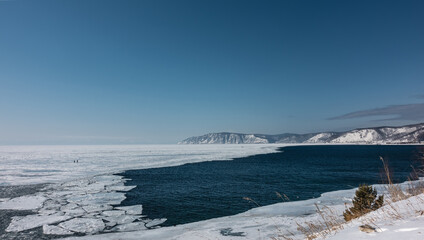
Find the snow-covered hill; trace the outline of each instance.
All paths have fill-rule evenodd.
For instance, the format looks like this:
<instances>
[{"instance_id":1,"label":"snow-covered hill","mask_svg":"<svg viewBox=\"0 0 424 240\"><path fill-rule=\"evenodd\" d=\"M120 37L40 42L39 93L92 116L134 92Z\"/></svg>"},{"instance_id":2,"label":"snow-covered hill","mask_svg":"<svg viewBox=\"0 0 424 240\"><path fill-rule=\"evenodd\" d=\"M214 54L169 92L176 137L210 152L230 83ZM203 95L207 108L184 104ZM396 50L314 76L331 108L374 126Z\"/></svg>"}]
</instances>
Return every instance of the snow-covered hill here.
<instances>
[{"instance_id":1,"label":"snow-covered hill","mask_svg":"<svg viewBox=\"0 0 424 240\"><path fill-rule=\"evenodd\" d=\"M419 124L409 125L397 127L380 127L357 129L345 132L328 132L305 134L293 134L289 133L276 135L256 134L228 133L229 132L215 133L211 133L200 136L187 138L178 144L242 144L287 143L349 143L372 144L385 144L392 143L396 144L405 143L419 143L424 141L424 123Z\"/></svg>"},{"instance_id":2,"label":"snow-covered hill","mask_svg":"<svg viewBox=\"0 0 424 240\"><path fill-rule=\"evenodd\" d=\"M208 134L196 137L192 137L187 139L179 143L186 144L259 144L270 143L267 139L263 137L255 136L255 134L249 134L229 133L210 133Z\"/></svg>"},{"instance_id":3,"label":"snow-covered hill","mask_svg":"<svg viewBox=\"0 0 424 240\"><path fill-rule=\"evenodd\" d=\"M419 142L424 141L424 124L419 124L415 125L411 125L400 127L384 127L364 129L358 129L347 132L334 139L329 142L334 143L415 143Z\"/></svg>"}]
</instances>

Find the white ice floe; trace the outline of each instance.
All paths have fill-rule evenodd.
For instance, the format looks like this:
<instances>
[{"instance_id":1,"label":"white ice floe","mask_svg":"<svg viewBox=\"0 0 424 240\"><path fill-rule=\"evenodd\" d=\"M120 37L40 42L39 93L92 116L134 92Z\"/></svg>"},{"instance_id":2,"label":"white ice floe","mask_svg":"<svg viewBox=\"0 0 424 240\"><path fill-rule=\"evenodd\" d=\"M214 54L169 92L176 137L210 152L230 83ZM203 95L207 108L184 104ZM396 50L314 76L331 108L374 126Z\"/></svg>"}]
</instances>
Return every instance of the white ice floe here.
<instances>
[{"instance_id":1,"label":"white ice floe","mask_svg":"<svg viewBox=\"0 0 424 240\"><path fill-rule=\"evenodd\" d=\"M64 214L70 216L77 217L85 215L88 212L86 211L82 208L75 208L73 209L68 209L63 211Z\"/></svg>"},{"instance_id":2,"label":"white ice floe","mask_svg":"<svg viewBox=\"0 0 424 240\"><path fill-rule=\"evenodd\" d=\"M64 205L60 207L60 210L63 211L72 210L78 208L80 208L80 206L74 203L71 203Z\"/></svg>"},{"instance_id":3,"label":"white ice floe","mask_svg":"<svg viewBox=\"0 0 424 240\"><path fill-rule=\"evenodd\" d=\"M100 212L113 209L113 207L109 205L103 204L99 205L91 205L83 206L82 208L85 212L90 213L96 212Z\"/></svg>"},{"instance_id":4,"label":"white ice floe","mask_svg":"<svg viewBox=\"0 0 424 240\"><path fill-rule=\"evenodd\" d=\"M131 190L135 188L137 186L120 186L116 185L114 186L110 186L106 187L106 190L111 191L121 191L126 192Z\"/></svg>"},{"instance_id":5,"label":"white ice floe","mask_svg":"<svg viewBox=\"0 0 424 240\"><path fill-rule=\"evenodd\" d=\"M38 227L48 224L52 224L67 220L71 218L70 216L65 216L57 214L53 214L55 215L29 215L22 217L13 217L11 222L5 231L10 232L18 232Z\"/></svg>"},{"instance_id":6,"label":"white ice floe","mask_svg":"<svg viewBox=\"0 0 424 240\"><path fill-rule=\"evenodd\" d=\"M39 216L40 215L52 215L58 212L57 210L41 209L38 211Z\"/></svg>"},{"instance_id":7,"label":"white ice floe","mask_svg":"<svg viewBox=\"0 0 424 240\"><path fill-rule=\"evenodd\" d=\"M43 202L47 199L45 198L46 197L34 195L36 196L23 196L15 198L10 199L6 199L5 201L0 202L0 209L19 210L32 210L40 208L43 206Z\"/></svg>"},{"instance_id":8,"label":"white ice floe","mask_svg":"<svg viewBox=\"0 0 424 240\"><path fill-rule=\"evenodd\" d=\"M121 210L112 210L110 211L104 211L103 210L102 215L110 217L124 215L125 213L125 211ZM119 209L118 207L117 209Z\"/></svg>"},{"instance_id":9,"label":"white ice floe","mask_svg":"<svg viewBox=\"0 0 424 240\"><path fill-rule=\"evenodd\" d=\"M105 228L105 224L104 223L101 219L89 218L75 218L68 221L60 223L58 226L64 229L66 229L74 232L85 233L93 234L101 231Z\"/></svg>"},{"instance_id":10,"label":"white ice floe","mask_svg":"<svg viewBox=\"0 0 424 240\"><path fill-rule=\"evenodd\" d=\"M85 194L71 196L71 197L67 198L67 202L74 203L87 206L106 205L106 204L117 205L121 203L126 197L125 198L125 193L117 192L101 192L97 193Z\"/></svg>"},{"instance_id":11,"label":"white ice floe","mask_svg":"<svg viewBox=\"0 0 424 240\"><path fill-rule=\"evenodd\" d=\"M127 213L125 214L136 215L141 215L142 213L142 205L135 205L131 206L127 206L121 207L117 207L117 209L123 210Z\"/></svg>"},{"instance_id":12,"label":"white ice floe","mask_svg":"<svg viewBox=\"0 0 424 240\"><path fill-rule=\"evenodd\" d=\"M147 229L144 222L135 222L131 223L119 225L111 229L111 231L123 232L136 231L145 230Z\"/></svg>"},{"instance_id":13,"label":"white ice floe","mask_svg":"<svg viewBox=\"0 0 424 240\"><path fill-rule=\"evenodd\" d=\"M70 235L74 234L73 232L62 228L57 226L51 225L43 225L43 233L49 235Z\"/></svg>"},{"instance_id":14,"label":"white ice floe","mask_svg":"<svg viewBox=\"0 0 424 240\"><path fill-rule=\"evenodd\" d=\"M107 220L105 221L112 222L118 224L124 224L133 222L141 218L141 216L135 215L121 215L117 216L103 216L102 219Z\"/></svg>"},{"instance_id":15,"label":"white ice floe","mask_svg":"<svg viewBox=\"0 0 424 240\"><path fill-rule=\"evenodd\" d=\"M168 219L165 218L161 218L163 219L155 219L150 221L145 224L146 227L149 228L157 226L163 223Z\"/></svg>"}]
</instances>

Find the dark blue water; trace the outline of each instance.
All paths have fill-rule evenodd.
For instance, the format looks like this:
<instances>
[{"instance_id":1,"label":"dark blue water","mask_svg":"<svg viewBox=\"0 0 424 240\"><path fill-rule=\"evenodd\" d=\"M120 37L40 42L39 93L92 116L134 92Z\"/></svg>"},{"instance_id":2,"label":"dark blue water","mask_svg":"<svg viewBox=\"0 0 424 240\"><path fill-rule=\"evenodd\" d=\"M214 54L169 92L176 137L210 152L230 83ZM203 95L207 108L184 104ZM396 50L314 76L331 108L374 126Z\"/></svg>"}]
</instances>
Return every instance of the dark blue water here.
<instances>
[{"instance_id":1,"label":"dark blue water","mask_svg":"<svg viewBox=\"0 0 424 240\"><path fill-rule=\"evenodd\" d=\"M138 186L127 194L127 198L121 205L142 204L144 209L143 213L152 218L168 218L163 226L169 226L236 214L255 207L253 203L242 198L249 197L261 205L267 205L283 201L276 194L276 192L284 193L292 200L303 200L318 197L325 192L353 188L363 183L371 184L382 183L382 163L378 157L383 156L389 164L396 182L404 182L411 172L411 165L417 166L421 165L420 159L423 151L422 147L405 145L397 146L368 146L351 145L347 146L299 146L282 148L279 153L266 154L234 159L230 161L216 161L187 164L180 166L126 171L121 175L132 180L125 184Z\"/></svg>"}]
</instances>

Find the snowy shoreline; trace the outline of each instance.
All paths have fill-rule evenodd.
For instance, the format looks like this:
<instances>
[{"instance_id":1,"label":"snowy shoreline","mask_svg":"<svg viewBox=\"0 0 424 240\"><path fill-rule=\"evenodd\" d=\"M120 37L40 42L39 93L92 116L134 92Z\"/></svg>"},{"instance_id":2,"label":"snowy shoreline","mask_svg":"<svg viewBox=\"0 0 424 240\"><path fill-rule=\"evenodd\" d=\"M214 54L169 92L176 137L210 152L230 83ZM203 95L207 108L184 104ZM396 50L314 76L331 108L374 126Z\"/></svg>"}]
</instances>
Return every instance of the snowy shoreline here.
<instances>
[{"instance_id":1,"label":"snowy shoreline","mask_svg":"<svg viewBox=\"0 0 424 240\"><path fill-rule=\"evenodd\" d=\"M144 231L137 231L121 233L111 233L79 237L70 237L64 239L71 240L99 240L104 239L108 240L119 239L180 239L229 239L236 236L242 239L268 239L277 238L282 235L296 239L303 239L304 235L297 230L297 224L307 222L318 222L320 218L316 211L315 203L321 208L329 207L337 214L341 216L345 208L345 204L351 203L351 198L355 195L356 188L353 189L336 191L324 193L318 198L299 201L285 202L255 208L245 212L236 215L217 218L170 227L166 227ZM386 184L376 184L375 186L380 194L387 194ZM398 185L405 189L409 186L410 182L405 182ZM369 235L359 232L360 237L365 238ZM349 225L357 226L359 221L354 221ZM357 237L357 231L349 230ZM414 183L424 183L423 179ZM343 239L334 234L335 239ZM358 239L356 238L343 238L346 239ZM424 205L424 201L419 204ZM348 232L348 228L343 232Z\"/></svg>"}]
</instances>

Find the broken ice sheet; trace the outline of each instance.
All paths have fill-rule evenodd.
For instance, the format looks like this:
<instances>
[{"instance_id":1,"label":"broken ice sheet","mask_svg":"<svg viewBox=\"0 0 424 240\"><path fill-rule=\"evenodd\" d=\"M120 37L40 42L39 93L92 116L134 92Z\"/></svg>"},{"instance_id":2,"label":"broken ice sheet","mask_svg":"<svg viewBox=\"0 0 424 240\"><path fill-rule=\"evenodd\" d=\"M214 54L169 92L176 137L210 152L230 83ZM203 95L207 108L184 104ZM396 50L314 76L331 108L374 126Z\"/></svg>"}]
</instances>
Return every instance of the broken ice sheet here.
<instances>
[{"instance_id":1,"label":"broken ice sheet","mask_svg":"<svg viewBox=\"0 0 424 240\"><path fill-rule=\"evenodd\" d=\"M45 201L43 205L43 208L39 210L57 210L63 205L58 202L59 201L55 201L53 200L49 199Z\"/></svg>"},{"instance_id":2,"label":"broken ice sheet","mask_svg":"<svg viewBox=\"0 0 424 240\"><path fill-rule=\"evenodd\" d=\"M115 216L105 217L101 217L105 220L112 223L122 224L134 222L136 220L140 219L141 217L142 216L132 215L121 215L119 216Z\"/></svg>"},{"instance_id":3,"label":"broken ice sheet","mask_svg":"<svg viewBox=\"0 0 424 240\"><path fill-rule=\"evenodd\" d=\"M37 209L42 207L44 202L46 198L42 196L23 196L15 198L14 198L1 202L0 203L0 209L19 210L32 210Z\"/></svg>"},{"instance_id":4,"label":"broken ice sheet","mask_svg":"<svg viewBox=\"0 0 424 240\"><path fill-rule=\"evenodd\" d=\"M121 203L122 201L126 199L125 194L126 193L110 192L99 192L101 193L85 194L77 195L68 197L67 200L68 202L75 203L82 205L100 205L104 204L117 205Z\"/></svg>"},{"instance_id":5,"label":"broken ice sheet","mask_svg":"<svg viewBox=\"0 0 424 240\"><path fill-rule=\"evenodd\" d=\"M15 208L29 205L25 202L33 203L28 207L38 209L38 214L19 217L14 217L7 230L16 232L43 226L43 230L44 234L58 235L68 235L76 232L81 233L91 234L100 232L104 230L106 226L114 228L107 231L130 231L146 229L145 222L139 220L143 217L141 214L143 209L142 205L138 205L113 208L112 204L118 205L126 198L125 193L116 191L127 191L132 189L136 186L125 186L121 176L105 175L103 176L97 176L93 178L78 180L67 183L46 186L42 195L34 196L26 196L14 199L2 199L1 203L4 207ZM162 222L152 221L148 226L154 226Z\"/></svg>"},{"instance_id":6,"label":"broken ice sheet","mask_svg":"<svg viewBox=\"0 0 424 240\"><path fill-rule=\"evenodd\" d=\"M43 225L43 233L49 235L69 235L73 234L73 232L62 228L57 226L51 225Z\"/></svg>"},{"instance_id":7,"label":"broken ice sheet","mask_svg":"<svg viewBox=\"0 0 424 240\"><path fill-rule=\"evenodd\" d=\"M84 206L82 207L85 212L90 213L104 211L113 209L113 207L109 205L106 205L102 204L100 205L92 205Z\"/></svg>"},{"instance_id":8,"label":"broken ice sheet","mask_svg":"<svg viewBox=\"0 0 424 240\"><path fill-rule=\"evenodd\" d=\"M38 211L39 216L40 215L51 215L59 212L57 210L41 209Z\"/></svg>"},{"instance_id":9,"label":"broken ice sheet","mask_svg":"<svg viewBox=\"0 0 424 240\"><path fill-rule=\"evenodd\" d=\"M111 231L116 231L120 232L133 231L143 230L147 229L144 222L132 222L134 223L130 223L119 225L111 229Z\"/></svg>"},{"instance_id":10,"label":"broken ice sheet","mask_svg":"<svg viewBox=\"0 0 424 240\"><path fill-rule=\"evenodd\" d=\"M166 218L163 218L159 219L155 219L146 223L145 225L148 229L149 228L159 225L163 223L167 220Z\"/></svg>"},{"instance_id":11,"label":"broken ice sheet","mask_svg":"<svg viewBox=\"0 0 424 240\"><path fill-rule=\"evenodd\" d=\"M125 213L125 211L121 210L113 210L109 211L104 211L101 213L105 216L111 217L115 216L124 215Z\"/></svg>"},{"instance_id":12,"label":"broken ice sheet","mask_svg":"<svg viewBox=\"0 0 424 240\"><path fill-rule=\"evenodd\" d=\"M126 214L135 215L141 215L142 213L142 205L135 205L131 206L117 207L115 208L117 209L126 211Z\"/></svg>"},{"instance_id":13,"label":"broken ice sheet","mask_svg":"<svg viewBox=\"0 0 424 240\"><path fill-rule=\"evenodd\" d=\"M75 208L73 209L69 209L62 211L66 214L64 215L67 215L75 217L81 216L87 213L84 209L80 208Z\"/></svg>"},{"instance_id":14,"label":"broken ice sheet","mask_svg":"<svg viewBox=\"0 0 424 240\"><path fill-rule=\"evenodd\" d=\"M124 192L129 191L135 188L137 186L127 186L119 185L116 185L112 186L108 186L107 185L106 190L111 191L122 191Z\"/></svg>"},{"instance_id":15,"label":"broken ice sheet","mask_svg":"<svg viewBox=\"0 0 424 240\"><path fill-rule=\"evenodd\" d=\"M105 228L105 224L104 223L101 219L89 218L75 218L68 221L60 223L58 226L65 229L75 232L83 233L87 233L91 234L96 233L101 231Z\"/></svg>"},{"instance_id":16,"label":"broken ice sheet","mask_svg":"<svg viewBox=\"0 0 424 240\"><path fill-rule=\"evenodd\" d=\"M63 211L74 209L79 208L79 205L78 205L74 203L71 203L61 206L60 210Z\"/></svg>"},{"instance_id":17,"label":"broken ice sheet","mask_svg":"<svg viewBox=\"0 0 424 240\"><path fill-rule=\"evenodd\" d=\"M71 218L70 216L63 216L56 214L54 215L29 215L22 217L12 217L12 220L8 227L7 226L6 232L18 232L48 224L52 224L67 220Z\"/></svg>"},{"instance_id":18,"label":"broken ice sheet","mask_svg":"<svg viewBox=\"0 0 424 240\"><path fill-rule=\"evenodd\" d=\"M57 198L62 197L68 195L75 194L75 191L51 191L53 192L49 192L49 197L53 198Z\"/></svg>"}]
</instances>

